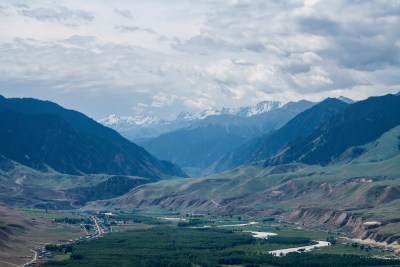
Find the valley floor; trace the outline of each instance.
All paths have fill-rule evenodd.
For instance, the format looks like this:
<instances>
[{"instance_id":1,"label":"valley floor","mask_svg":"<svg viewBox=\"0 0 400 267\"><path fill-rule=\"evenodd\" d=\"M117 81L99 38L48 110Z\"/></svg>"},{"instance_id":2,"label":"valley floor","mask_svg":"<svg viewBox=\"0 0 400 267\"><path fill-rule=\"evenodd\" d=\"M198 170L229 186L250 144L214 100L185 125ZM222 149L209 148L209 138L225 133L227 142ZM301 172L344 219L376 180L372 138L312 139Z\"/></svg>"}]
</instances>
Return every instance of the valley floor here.
<instances>
[{"instance_id":1,"label":"valley floor","mask_svg":"<svg viewBox=\"0 0 400 267\"><path fill-rule=\"evenodd\" d=\"M369 266L400 265L400 261L386 260L379 260L375 257L387 258L393 257L396 252L395 248L378 245L366 245L346 239L344 233L334 232L321 228L284 222L273 217L253 218L243 216L221 215L216 216L189 214L181 216L175 214L152 213L154 214L107 213L91 214L71 212L61 212L27 209L19 210L20 215L38 223L33 227L15 236L11 236L11 242L7 243L10 253L0 253L0 260L8 263L19 265L32 261L33 258L19 258L23 255L34 257L33 248L42 258L32 262L39 263L47 262L46 266L133 266L151 266L163 263L178 266L225 266L229 265L244 266L251 264L255 266L294 266L296 262L308 263L317 262L317 266L328 266L333 263L348 266L352 264L365 263ZM309 252L281 257L273 257L270 252L280 249L298 248L317 244L317 242L332 245L316 248ZM82 228L85 223L92 226ZM87 220L82 224L81 219Z\"/></svg>"}]
</instances>

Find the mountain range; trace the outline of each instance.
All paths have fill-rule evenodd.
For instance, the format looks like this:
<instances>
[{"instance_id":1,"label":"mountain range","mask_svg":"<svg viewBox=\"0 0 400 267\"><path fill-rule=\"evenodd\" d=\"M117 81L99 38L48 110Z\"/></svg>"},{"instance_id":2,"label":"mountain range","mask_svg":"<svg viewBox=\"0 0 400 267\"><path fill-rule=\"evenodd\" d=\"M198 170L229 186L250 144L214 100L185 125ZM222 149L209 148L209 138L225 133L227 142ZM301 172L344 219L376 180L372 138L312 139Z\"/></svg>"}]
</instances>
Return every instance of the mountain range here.
<instances>
[{"instance_id":1,"label":"mountain range","mask_svg":"<svg viewBox=\"0 0 400 267\"><path fill-rule=\"evenodd\" d=\"M183 213L238 214L246 214L250 216L267 216L276 215L293 222L322 225L326 228L346 232L349 237L392 243L400 243L400 178L400 96L388 95L379 97L374 97L351 104L335 99L327 99L296 116L281 128L259 139L261 146L246 146L242 147L244 153L251 156L255 149L263 153L259 161L205 177L174 180L166 180L137 187L120 197L112 200L89 202L86 207L90 209L111 209L123 207L146 210L156 208Z\"/></svg>"},{"instance_id":2,"label":"mountain range","mask_svg":"<svg viewBox=\"0 0 400 267\"><path fill-rule=\"evenodd\" d=\"M263 101L257 104L249 106L237 108L223 108L219 110L204 110L196 113L182 112L178 114L175 120L164 120L156 116L139 115L135 116L118 116L112 114L98 121L99 123L116 130L122 135L133 141L142 141L147 139L156 137L164 133L170 132L182 128L187 127L196 122L204 119L209 116L230 115L237 117L249 117L265 113L275 109L281 107L282 103L275 101Z\"/></svg>"},{"instance_id":3,"label":"mountain range","mask_svg":"<svg viewBox=\"0 0 400 267\"><path fill-rule=\"evenodd\" d=\"M211 162L213 175L198 178L170 179L186 175L181 169L172 163L159 160L144 149L127 140L115 131L100 124L78 112L67 110L53 103L32 99L8 99L0 96L0 117L2 124L0 131L0 201L16 206L61 209L81 208L88 210L165 210L176 214L182 213L236 214L261 217L275 215L288 221L321 225L329 229L338 229L353 237L389 243L400 242L400 119L400 96L396 94L370 98L355 103L329 98L319 103L304 101L290 103L250 117L227 114L210 115L200 120L193 121L189 126L157 137L159 149L171 157L178 155L177 160L187 160L187 166L201 170ZM226 150L225 154L219 156L219 160L205 160ZM227 152L231 143L239 145Z\"/></svg>"},{"instance_id":4,"label":"mountain range","mask_svg":"<svg viewBox=\"0 0 400 267\"><path fill-rule=\"evenodd\" d=\"M283 126L296 115L316 104L303 100L298 102L291 102L284 105L277 101L263 101L254 105L237 108L224 108L217 110L206 110L195 113L182 112L172 121L167 121L153 116L119 117L112 115L99 121L105 125L113 128L128 138L135 141L159 158L170 161L180 166L191 176L202 176L221 171L243 164L259 160L272 155L270 152L266 154L255 148L261 145L263 136ZM336 99L348 104L355 103L351 99L342 96ZM243 150L252 151L252 155L245 154ZM241 146L253 146L254 149L246 149Z\"/></svg>"},{"instance_id":5,"label":"mountain range","mask_svg":"<svg viewBox=\"0 0 400 267\"><path fill-rule=\"evenodd\" d=\"M291 102L283 106L278 102L262 102L257 105L251 107L236 109L234 111L226 109L221 111L215 112L205 117L197 116L191 122L190 126L184 127L161 135L157 137L137 142L153 154L162 159L167 160L179 165L191 176L199 176L204 175L203 171L213 164L219 157L252 139L261 135L282 127L285 123L299 113L311 107L314 103L303 100L298 102Z\"/></svg>"},{"instance_id":6,"label":"mountain range","mask_svg":"<svg viewBox=\"0 0 400 267\"><path fill-rule=\"evenodd\" d=\"M299 114L278 130L260 137L251 140L242 146L224 155L213 164L207 171L209 173L214 173L230 169L237 166L265 159L269 157L273 156L277 153L287 144L298 138L306 136L312 132L319 124L329 118L333 115L340 112L349 105L339 99L329 98Z\"/></svg>"}]
</instances>

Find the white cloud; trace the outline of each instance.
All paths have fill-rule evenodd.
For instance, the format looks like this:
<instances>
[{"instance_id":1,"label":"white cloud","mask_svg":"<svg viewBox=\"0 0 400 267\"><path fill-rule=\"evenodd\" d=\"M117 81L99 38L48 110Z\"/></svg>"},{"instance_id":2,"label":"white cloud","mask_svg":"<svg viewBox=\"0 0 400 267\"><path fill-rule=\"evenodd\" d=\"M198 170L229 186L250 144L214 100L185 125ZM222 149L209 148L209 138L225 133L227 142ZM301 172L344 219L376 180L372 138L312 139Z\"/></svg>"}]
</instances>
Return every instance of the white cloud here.
<instances>
[{"instance_id":1,"label":"white cloud","mask_svg":"<svg viewBox=\"0 0 400 267\"><path fill-rule=\"evenodd\" d=\"M152 97L153 101L151 105L152 107L157 108L161 108L165 106L170 106L178 97L175 95L168 95L162 92L157 94Z\"/></svg>"},{"instance_id":2,"label":"white cloud","mask_svg":"<svg viewBox=\"0 0 400 267\"><path fill-rule=\"evenodd\" d=\"M22 95L37 97L47 94L55 100L73 99L82 95L108 101L112 95L127 107L120 104L110 105L109 113L134 112L140 113L153 111L161 116L172 116L183 109L206 109L253 104L264 99L286 101L307 98L317 100L340 93L356 99L400 90L400 6L397 1L354 1L346 0L330 1L302 0L284 1L184 1L176 0L172 3L158 0L153 0L142 2L79 0L65 1L61 4L51 0L29 1L29 6L6 3L0 5L0 79L2 86L0 92L9 96ZM95 117L99 117L96 104L86 104L84 108ZM13 89L16 83L26 85L26 88ZM44 86L40 92L28 84ZM68 93L71 98L59 97Z\"/></svg>"},{"instance_id":3,"label":"white cloud","mask_svg":"<svg viewBox=\"0 0 400 267\"><path fill-rule=\"evenodd\" d=\"M61 6L56 9L50 8L41 8L43 7L28 9L30 8L23 8L20 12L23 16L30 17L36 19L40 21L58 21L79 20L93 21L95 16L90 15L88 12L80 10L71 10L65 7Z\"/></svg>"}]
</instances>

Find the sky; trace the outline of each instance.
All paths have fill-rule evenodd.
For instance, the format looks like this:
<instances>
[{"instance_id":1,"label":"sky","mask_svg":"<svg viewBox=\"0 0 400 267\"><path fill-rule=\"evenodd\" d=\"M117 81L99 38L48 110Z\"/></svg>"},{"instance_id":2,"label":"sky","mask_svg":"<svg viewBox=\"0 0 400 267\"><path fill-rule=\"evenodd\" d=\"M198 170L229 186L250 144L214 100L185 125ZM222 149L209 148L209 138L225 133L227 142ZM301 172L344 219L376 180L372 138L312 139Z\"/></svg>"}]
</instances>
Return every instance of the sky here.
<instances>
[{"instance_id":1,"label":"sky","mask_svg":"<svg viewBox=\"0 0 400 267\"><path fill-rule=\"evenodd\" d=\"M53 101L67 108L78 110L95 119L100 119L111 114L130 116L145 114L172 120L181 111L195 112L207 109L247 106L265 100L274 100L284 102L302 100L319 101L327 97L345 96L356 100L400 91L400 0L341 0L329 1L307 0L227 0L223 1L199 0L148 0L144 1L128 0L79 0L57 1L37 0L23 1L5 0L0 3L0 94L6 97L31 97Z\"/></svg>"}]
</instances>

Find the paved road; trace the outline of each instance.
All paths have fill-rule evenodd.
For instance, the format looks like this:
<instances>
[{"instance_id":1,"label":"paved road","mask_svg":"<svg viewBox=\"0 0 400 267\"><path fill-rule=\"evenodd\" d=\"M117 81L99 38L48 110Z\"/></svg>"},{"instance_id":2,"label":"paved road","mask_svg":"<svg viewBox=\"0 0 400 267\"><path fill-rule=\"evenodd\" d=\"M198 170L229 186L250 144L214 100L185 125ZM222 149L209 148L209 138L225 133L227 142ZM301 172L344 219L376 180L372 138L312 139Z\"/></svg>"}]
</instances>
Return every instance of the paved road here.
<instances>
[{"instance_id":1,"label":"paved road","mask_svg":"<svg viewBox=\"0 0 400 267\"><path fill-rule=\"evenodd\" d=\"M35 262L37 259L37 252L33 250L29 250L33 252L34 252L34 258L29 262L22 265L20 266L25 266L30 264L31 263Z\"/></svg>"},{"instance_id":2,"label":"paved road","mask_svg":"<svg viewBox=\"0 0 400 267\"><path fill-rule=\"evenodd\" d=\"M95 217L93 215L92 218L94 221L96 225L96 227L98 231L97 237L98 236L101 234L103 234L103 232L99 226L97 221Z\"/></svg>"}]
</instances>

